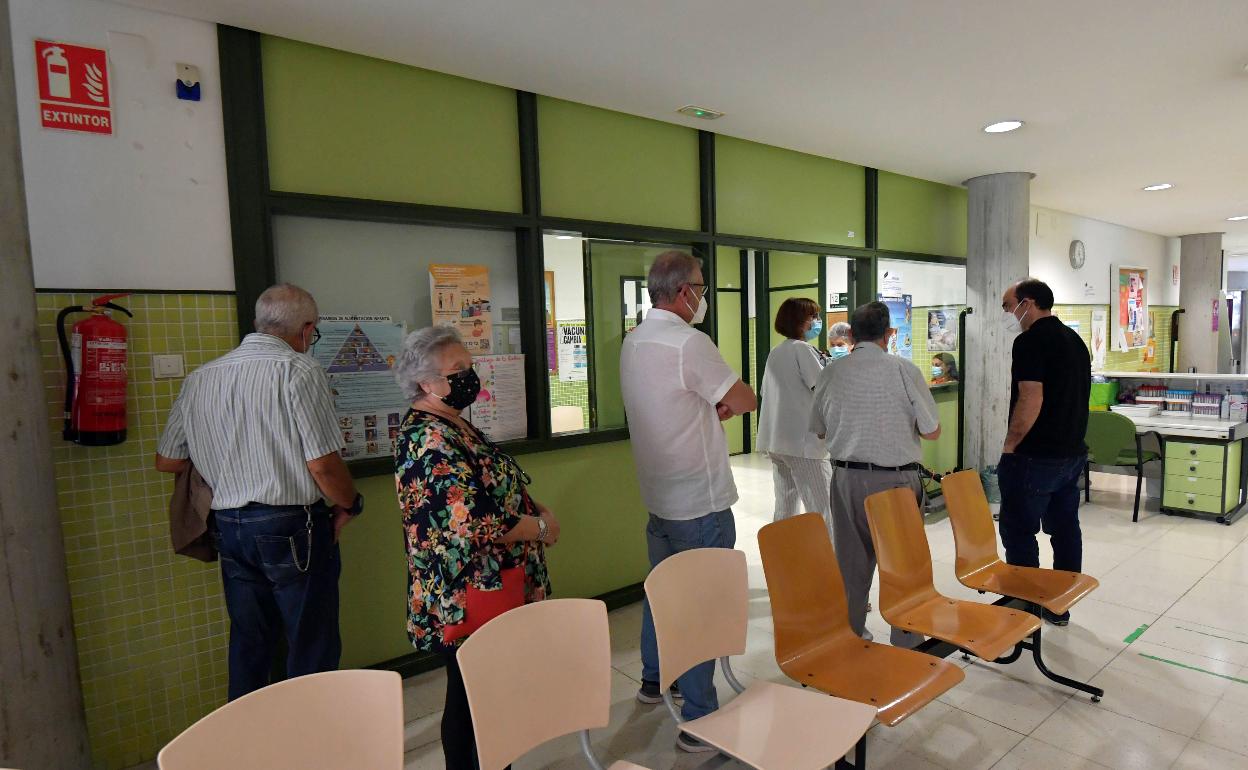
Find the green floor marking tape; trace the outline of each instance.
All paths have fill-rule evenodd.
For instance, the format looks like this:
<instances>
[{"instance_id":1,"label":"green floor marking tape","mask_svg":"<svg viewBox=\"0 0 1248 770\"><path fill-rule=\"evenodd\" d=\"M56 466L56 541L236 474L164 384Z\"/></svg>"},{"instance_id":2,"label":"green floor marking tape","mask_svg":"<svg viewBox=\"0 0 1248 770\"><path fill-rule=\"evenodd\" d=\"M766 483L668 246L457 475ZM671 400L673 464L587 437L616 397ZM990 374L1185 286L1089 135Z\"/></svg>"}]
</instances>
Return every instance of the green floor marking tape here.
<instances>
[{"instance_id":1,"label":"green floor marking tape","mask_svg":"<svg viewBox=\"0 0 1248 770\"><path fill-rule=\"evenodd\" d=\"M1248 680L1211 671L1179 662L1150 655L1143 653L1136 653L1142 657L1176 666L1182 668L1208 674L1242 684L1248 684Z\"/></svg>"},{"instance_id":2,"label":"green floor marking tape","mask_svg":"<svg viewBox=\"0 0 1248 770\"><path fill-rule=\"evenodd\" d=\"M1184 630L1203 635L1224 640L1231 641L1242 644L1248 644L1248 641L1244 641L1232 638L1209 633L1179 626L1175 626L1176 629Z\"/></svg>"},{"instance_id":3,"label":"green floor marking tape","mask_svg":"<svg viewBox=\"0 0 1248 770\"><path fill-rule=\"evenodd\" d=\"M1129 644L1133 642L1137 639L1149 628L1149 624L1142 624L1133 632L1124 639L1124 643Z\"/></svg>"}]
</instances>

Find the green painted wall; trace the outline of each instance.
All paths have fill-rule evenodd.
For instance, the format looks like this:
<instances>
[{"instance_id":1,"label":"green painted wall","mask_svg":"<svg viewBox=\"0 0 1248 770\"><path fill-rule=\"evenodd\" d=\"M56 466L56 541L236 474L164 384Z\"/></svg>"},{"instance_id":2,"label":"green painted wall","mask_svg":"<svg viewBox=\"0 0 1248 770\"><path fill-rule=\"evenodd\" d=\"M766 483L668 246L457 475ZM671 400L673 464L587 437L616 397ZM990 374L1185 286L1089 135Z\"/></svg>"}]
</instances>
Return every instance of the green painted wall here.
<instances>
[{"instance_id":1,"label":"green painted wall","mask_svg":"<svg viewBox=\"0 0 1248 770\"><path fill-rule=\"evenodd\" d=\"M698 135L693 129L547 97L539 97L538 106L542 207L544 215L696 230L699 226Z\"/></svg>"},{"instance_id":2,"label":"green painted wall","mask_svg":"<svg viewBox=\"0 0 1248 770\"><path fill-rule=\"evenodd\" d=\"M733 234L856 246L865 246L865 173L862 167L834 160L724 136L716 136L717 219L719 231Z\"/></svg>"},{"instance_id":3,"label":"green painted wall","mask_svg":"<svg viewBox=\"0 0 1248 770\"><path fill-rule=\"evenodd\" d=\"M744 350L742 331L743 294L739 292L725 292L716 292L715 300L717 303L718 347L725 360L740 376L743 370ZM722 423L726 433L730 455L744 452L743 416L736 416Z\"/></svg>"},{"instance_id":4,"label":"green painted wall","mask_svg":"<svg viewBox=\"0 0 1248 770\"><path fill-rule=\"evenodd\" d=\"M937 406L942 432L937 441L922 441L923 464L930 470L941 473L954 470L957 464L957 438L959 431L957 416L957 386L950 388L934 390L933 395Z\"/></svg>"},{"instance_id":5,"label":"green painted wall","mask_svg":"<svg viewBox=\"0 0 1248 770\"><path fill-rule=\"evenodd\" d=\"M615 442L544 453L522 455L516 458L533 479L531 493L554 512L561 524L561 540L548 554L555 597L592 597L644 580L648 570L644 532L647 515L639 495L629 442ZM400 517L392 476L384 475L358 480L359 488L368 500L368 513L343 531L340 625L344 642L343 667L365 666L414 652L405 631L407 571ZM593 496L585 495L589 483L593 485Z\"/></svg>"},{"instance_id":6,"label":"green painted wall","mask_svg":"<svg viewBox=\"0 0 1248 770\"><path fill-rule=\"evenodd\" d=\"M274 37L262 40L265 105L271 185L274 190L516 212L521 209L517 108L513 90L386 61Z\"/></svg>"},{"instance_id":7,"label":"green painted wall","mask_svg":"<svg viewBox=\"0 0 1248 770\"><path fill-rule=\"evenodd\" d=\"M966 256L967 193L964 188L941 184L884 171L878 173L879 205L879 248L888 250L925 253L962 257Z\"/></svg>"},{"instance_id":8,"label":"green painted wall","mask_svg":"<svg viewBox=\"0 0 1248 770\"><path fill-rule=\"evenodd\" d=\"M808 253L776 251L770 251L767 257L768 286L773 287L818 284L820 256ZM811 298L818 302L818 289L810 289ZM772 305L773 316L778 305Z\"/></svg>"}]
</instances>

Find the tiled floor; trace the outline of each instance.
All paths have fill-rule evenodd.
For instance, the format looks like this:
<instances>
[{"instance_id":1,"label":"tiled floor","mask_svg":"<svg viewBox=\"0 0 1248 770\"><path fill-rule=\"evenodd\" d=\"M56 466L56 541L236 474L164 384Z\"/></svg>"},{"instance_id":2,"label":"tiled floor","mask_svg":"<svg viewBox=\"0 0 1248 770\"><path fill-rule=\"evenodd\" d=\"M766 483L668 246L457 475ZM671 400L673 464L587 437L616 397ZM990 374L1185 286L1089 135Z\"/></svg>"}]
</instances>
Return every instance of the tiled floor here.
<instances>
[{"instance_id":1,"label":"tiled floor","mask_svg":"<svg viewBox=\"0 0 1248 770\"><path fill-rule=\"evenodd\" d=\"M873 768L972 770L979 767L1003 770L1078 768L1248 768L1248 525L1246 520L1227 528L1210 521L1165 516L1149 509L1132 525L1129 497L1094 491L1094 502L1082 508L1086 571L1100 579L1101 588L1077 606L1069 628L1044 627L1047 658L1053 670L1094 681L1108 692L1099 705L1041 678L1027 656L1006 667L978 662L967 665L966 681L894 728L875 727L870 734L869 765ZM675 727L663 708L642 706L633 699L640 675L638 640L641 607L634 605L611 613L613 683L611 724L593 737L600 759L626 759L653 768L735 768L738 764L723 757L681 754L674 747ZM749 555L752 607L748 652L734 664L743 680L753 677L787 682L774 663L768 605L756 538L757 529L772 518L771 466L762 458L752 456L733 459L741 501L736 507L739 547ZM438 671L406 681L408 769L443 768L438 734L445 678ZM938 588L953 596L983 601L983 597L959 585L953 575L953 540L947 520L927 526ZM575 737L545 744L515 764L517 768L582 768ZM887 626L876 612L867 621L877 639L888 639ZM1130 643L1125 640L1144 624L1149 627ZM719 681L722 700L732 691ZM1042 537L1042 561L1050 557Z\"/></svg>"}]
</instances>

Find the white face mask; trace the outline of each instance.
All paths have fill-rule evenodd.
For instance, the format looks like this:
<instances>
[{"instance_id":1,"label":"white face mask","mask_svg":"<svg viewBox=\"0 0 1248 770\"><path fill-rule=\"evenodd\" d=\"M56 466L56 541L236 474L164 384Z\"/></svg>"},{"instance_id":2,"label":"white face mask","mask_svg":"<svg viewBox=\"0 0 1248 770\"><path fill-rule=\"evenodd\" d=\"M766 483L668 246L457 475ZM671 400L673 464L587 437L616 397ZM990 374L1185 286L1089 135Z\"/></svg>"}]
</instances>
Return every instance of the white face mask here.
<instances>
[{"instance_id":1,"label":"white face mask","mask_svg":"<svg viewBox=\"0 0 1248 770\"><path fill-rule=\"evenodd\" d=\"M701 323L704 319L707 313L708 305L705 295L700 296L698 306L696 310L690 308L693 313L693 317L690 322L691 325L696 325ZM689 307L688 301L686 299L686 306Z\"/></svg>"},{"instance_id":2,"label":"white face mask","mask_svg":"<svg viewBox=\"0 0 1248 770\"><path fill-rule=\"evenodd\" d=\"M1002 323L1003 327L1008 333L1017 334L1023 332L1022 321L1014 313L1022 303L1020 300L1013 310L1003 310ZM1028 312L1025 312L1023 318L1026 318Z\"/></svg>"}]
</instances>

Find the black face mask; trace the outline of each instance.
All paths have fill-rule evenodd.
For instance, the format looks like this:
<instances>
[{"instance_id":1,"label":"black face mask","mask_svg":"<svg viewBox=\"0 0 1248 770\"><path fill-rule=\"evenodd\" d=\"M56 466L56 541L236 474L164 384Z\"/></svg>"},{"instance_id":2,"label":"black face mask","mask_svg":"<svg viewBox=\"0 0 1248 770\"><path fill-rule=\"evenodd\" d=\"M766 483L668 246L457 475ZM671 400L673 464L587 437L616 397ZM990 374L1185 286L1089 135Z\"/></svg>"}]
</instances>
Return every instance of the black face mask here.
<instances>
[{"instance_id":1,"label":"black face mask","mask_svg":"<svg viewBox=\"0 0 1248 770\"><path fill-rule=\"evenodd\" d=\"M451 389L450 393L440 399L448 406L457 410L461 410L473 404L481 390L481 382L475 370L470 368L463 371L452 374L446 377Z\"/></svg>"}]
</instances>

